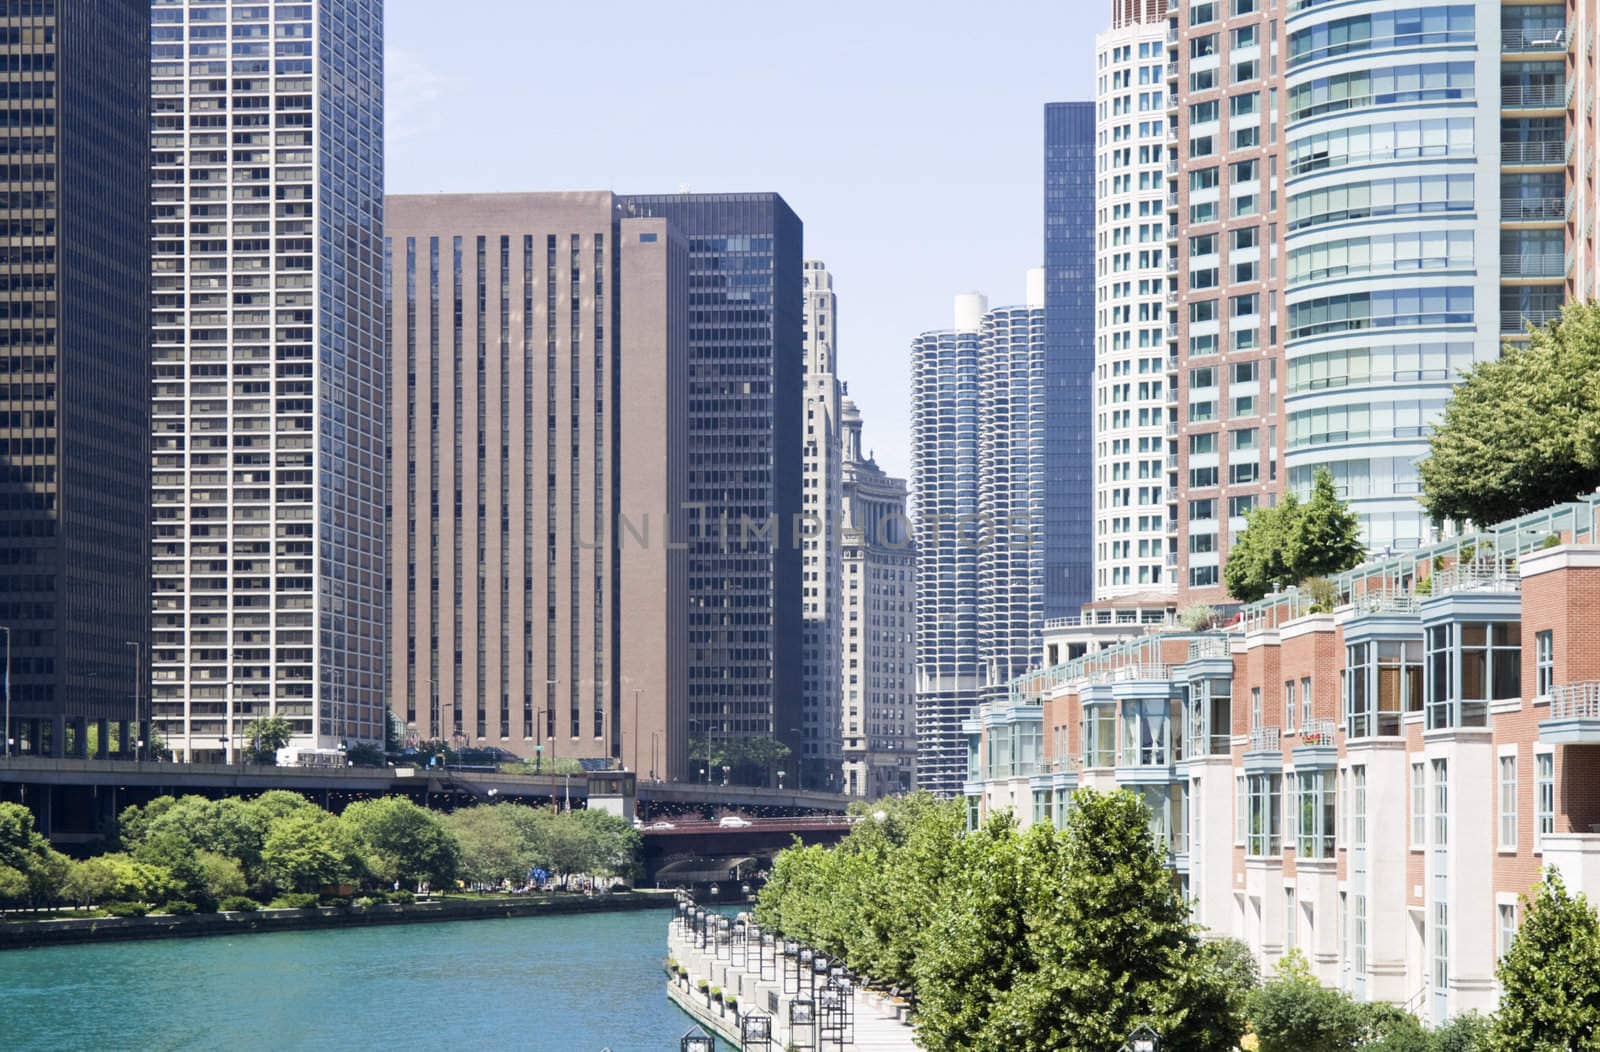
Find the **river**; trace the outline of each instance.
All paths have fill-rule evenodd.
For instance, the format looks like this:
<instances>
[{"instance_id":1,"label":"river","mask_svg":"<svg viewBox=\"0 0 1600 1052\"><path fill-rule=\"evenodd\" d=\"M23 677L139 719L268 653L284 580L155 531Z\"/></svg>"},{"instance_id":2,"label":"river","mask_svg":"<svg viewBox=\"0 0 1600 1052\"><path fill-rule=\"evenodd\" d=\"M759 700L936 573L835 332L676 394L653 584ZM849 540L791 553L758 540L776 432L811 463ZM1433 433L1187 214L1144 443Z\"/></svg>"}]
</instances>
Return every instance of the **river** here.
<instances>
[{"instance_id":1,"label":"river","mask_svg":"<svg viewBox=\"0 0 1600 1052\"><path fill-rule=\"evenodd\" d=\"M500 1049L544 1052L677 1052L681 1035L693 1024L665 998L662 962L670 910L636 911L58 947L0 953L0 1049L20 1050L233 1050Z\"/></svg>"}]
</instances>

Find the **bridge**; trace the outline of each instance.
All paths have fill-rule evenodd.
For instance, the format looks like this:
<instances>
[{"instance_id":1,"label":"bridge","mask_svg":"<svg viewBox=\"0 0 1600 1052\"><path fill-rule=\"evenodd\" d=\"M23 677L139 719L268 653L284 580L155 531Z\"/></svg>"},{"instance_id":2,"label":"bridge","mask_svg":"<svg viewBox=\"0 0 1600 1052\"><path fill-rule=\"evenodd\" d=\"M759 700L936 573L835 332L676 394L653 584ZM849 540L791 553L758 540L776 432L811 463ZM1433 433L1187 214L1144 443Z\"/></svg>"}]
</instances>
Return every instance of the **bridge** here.
<instances>
[{"instance_id":1,"label":"bridge","mask_svg":"<svg viewBox=\"0 0 1600 1052\"><path fill-rule=\"evenodd\" d=\"M724 845L740 838L725 836L741 829L719 827L717 820L726 815L742 816L770 836L782 835L771 821L807 816L842 815L850 797L808 790L696 783L639 781L629 772L564 775L526 775L479 769L407 767L314 768L182 763L151 761L14 756L0 759L0 801L25 803L34 813L39 828L61 847L96 842L123 808L165 795L252 796L271 790L292 790L337 813L352 801L380 796L404 796L425 807L448 810L481 802L511 801L538 806L587 806L592 793L623 803L616 794L632 792L633 808L619 807L622 813L636 813L644 824L662 821L683 826L685 837L707 825L722 829ZM750 840L759 846L767 843L759 834ZM809 832L796 826L789 835Z\"/></svg>"},{"instance_id":2,"label":"bridge","mask_svg":"<svg viewBox=\"0 0 1600 1052\"><path fill-rule=\"evenodd\" d=\"M759 883L760 875L770 868L774 856L797 838L806 843L834 844L848 833L856 818L833 814L744 819L736 816L718 820L657 820L642 827L646 878L662 887L700 888L723 883L740 886L748 882Z\"/></svg>"}]
</instances>

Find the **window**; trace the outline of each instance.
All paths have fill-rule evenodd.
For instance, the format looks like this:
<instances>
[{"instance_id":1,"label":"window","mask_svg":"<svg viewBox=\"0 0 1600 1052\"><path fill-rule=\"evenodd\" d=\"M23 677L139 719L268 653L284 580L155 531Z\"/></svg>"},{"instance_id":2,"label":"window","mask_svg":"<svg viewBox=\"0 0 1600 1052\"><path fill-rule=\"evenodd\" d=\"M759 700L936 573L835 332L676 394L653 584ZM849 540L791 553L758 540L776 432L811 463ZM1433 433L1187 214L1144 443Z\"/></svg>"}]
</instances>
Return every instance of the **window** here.
<instances>
[{"instance_id":1,"label":"window","mask_svg":"<svg viewBox=\"0 0 1600 1052\"><path fill-rule=\"evenodd\" d=\"M1311 718L1312 710L1312 702L1311 677L1301 677L1300 684L1301 718L1302 724Z\"/></svg>"},{"instance_id":2,"label":"window","mask_svg":"<svg viewBox=\"0 0 1600 1052\"><path fill-rule=\"evenodd\" d=\"M1517 757L1513 754L1499 756L1499 850L1515 852L1517 847Z\"/></svg>"},{"instance_id":3,"label":"window","mask_svg":"<svg viewBox=\"0 0 1600 1052\"><path fill-rule=\"evenodd\" d=\"M1197 468L1190 468L1190 488L1215 487L1218 483L1218 470L1216 466Z\"/></svg>"},{"instance_id":4,"label":"window","mask_svg":"<svg viewBox=\"0 0 1600 1052\"><path fill-rule=\"evenodd\" d=\"M1509 952L1517 932L1516 907L1514 903L1498 903L1497 908L1498 929L1497 946L1497 955L1502 958Z\"/></svg>"},{"instance_id":5,"label":"window","mask_svg":"<svg viewBox=\"0 0 1600 1052\"><path fill-rule=\"evenodd\" d=\"M1548 697L1553 686L1553 630L1545 630L1536 633L1536 697Z\"/></svg>"},{"instance_id":6,"label":"window","mask_svg":"<svg viewBox=\"0 0 1600 1052\"><path fill-rule=\"evenodd\" d=\"M1272 856L1281 854L1282 801L1282 775L1278 773L1247 773L1246 780L1248 787L1248 827L1247 856Z\"/></svg>"},{"instance_id":7,"label":"window","mask_svg":"<svg viewBox=\"0 0 1600 1052\"><path fill-rule=\"evenodd\" d=\"M1296 683L1292 680L1284 682L1284 726L1282 731L1286 734L1293 733L1296 723Z\"/></svg>"},{"instance_id":8,"label":"window","mask_svg":"<svg viewBox=\"0 0 1600 1052\"><path fill-rule=\"evenodd\" d=\"M1428 664L1428 728L1487 726L1488 706L1491 700L1520 698L1521 623L1513 622L1467 622L1429 626L1427 630ZM1455 680L1458 660L1459 684Z\"/></svg>"},{"instance_id":9,"label":"window","mask_svg":"<svg viewBox=\"0 0 1600 1052\"><path fill-rule=\"evenodd\" d=\"M1548 752L1535 753L1535 806L1536 810L1535 851L1542 851L1543 837L1554 832L1554 818L1555 802L1553 753Z\"/></svg>"},{"instance_id":10,"label":"window","mask_svg":"<svg viewBox=\"0 0 1600 1052\"><path fill-rule=\"evenodd\" d=\"M1254 483L1259 480L1259 463L1253 462L1231 463L1229 467L1229 478L1230 484L1238 485Z\"/></svg>"},{"instance_id":11,"label":"window","mask_svg":"<svg viewBox=\"0 0 1600 1052\"><path fill-rule=\"evenodd\" d=\"M1431 760L1433 787L1433 806L1432 821L1433 841L1434 847L1446 847L1449 842L1449 821L1448 761L1442 758Z\"/></svg>"},{"instance_id":12,"label":"window","mask_svg":"<svg viewBox=\"0 0 1600 1052\"><path fill-rule=\"evenodd\" d=\"M1236 784L1236 806L1234 836L1234 844L1244 844L1246 839L1246 830L1248 823L1248 801L1246 780L1244 775L1240 774L1235 776Z\"/></svg>"},{"instance_id":13,"label":"window","mask_svg":"<svg viewBox=\"0 0 1600 1052\"><path fill-rule=\"evenodd\" d=\"M1254 730L1260 728L1262 724L1263 713L1262 692L1260 687L1251 687L1250 728Z\"/></svg>"},{"instance_id":14,"label":"window","mask_svg":"<svg viewBox=\"0 0 1600 1052\"><path fill-rule=\"evenodd\" d=\"M1284 951L1292 951L1296 948L1297 922L1296 892L1293 886L1285 888L1284 917Z\"/></svg>"},{"instance_id":15,"label":"window","mask_svg":"<svg viewBox=\"0 0 1600 1052\"><path fill-rule=\"evenodd\" d=\"M1335 772L1329 769L1299 771L1297 780L1299 813L1296 825L1296 848L1299 859L1333 859L1336 846L1336 797Z\"/></svg>"},{"instance_id":16,"label":"window","mask_svg":"<svg viewBox=\"0 0 1600 1052\"><path fill-rule=\"evenodd\" d=\"M1412 850L1422 850L1426 845L1426 827L1427 811L1426 788L1423 762L1415 762L1410 765L1410 793L1411 801L1410 846Z\"/></svg>"}]
</instances>

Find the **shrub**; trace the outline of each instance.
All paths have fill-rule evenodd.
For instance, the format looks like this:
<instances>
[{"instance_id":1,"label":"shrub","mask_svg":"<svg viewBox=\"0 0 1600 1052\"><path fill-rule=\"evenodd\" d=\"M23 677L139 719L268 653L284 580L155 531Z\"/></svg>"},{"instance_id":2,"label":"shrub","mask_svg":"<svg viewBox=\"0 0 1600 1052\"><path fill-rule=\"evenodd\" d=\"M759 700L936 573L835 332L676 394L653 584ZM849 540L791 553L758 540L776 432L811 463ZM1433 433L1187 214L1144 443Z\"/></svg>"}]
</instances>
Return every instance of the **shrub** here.
<instances>
[{"instance_id":1,"label":"shrub","mask_svg":"<svg viewBox=\"0 0 1600 1052\"><path fill-rule=\"evenodd\" d=\"M697 991L704 992L708 990L709 986L708 980L701 979L696 981L695 987Z\"/></svg>"},{"instance_id":2,"label":"shrub","mask_svg":"<svg viewBox=\"0 0 1600 1052\"><path fill-rule=\"evenodd\" d=\"M148 913L148 905L138 902L116 901L103 904L103 909L110 917L142 917Z\"/></svg>"},{"instance_id":3,"label":"shrub","mask_svg":"<svg viewBox=\"0 0 1600 1052\"><path fill-rule=\"evenodd\" d=\"M281 909L299 909L312 908L318 905L319 897L314 893L287 893L279 896L271 902L270 908Z\"/></svg>"},{"instance_id":4,"label":"shrub","mask_svg":"<svg viewBox=\"0 0 1600 1052\"><path fill-rule=\"evenodd\" d=\"M381 899L376 898L369 896L363 896L354 900L353 905L359 908L366 909L381 902Z\"/></svg>"},{"instance_id":5,"label":"shrub","mask_svg":"<svg viewBox=\"0 0 1600 1052\"><path fill-rule=\"evenodd\" d=\"M220 910L236 912L255 912L260 908L257 902L245 896L237 895L223 899L220 905Z\"/></svg>"},{"instance_id":6,"label":"shrub","mask_svg":"<svg viewBox=\"0 0 1600 1052\"><path fill-rule=\"evenodd\" d=\"M1187 607L1179 613L1180 624L1186 629L1193 632L1202 631L1212 626L1216 618L1216 612L1211 606L1204 604L1195 604Z\"/></svg>"},{"instance_id":7,"label":"shrub","mask_svg":"<svg viewBox=\"0 0 1600 1052\"><path fill-rule=\"evenodd\" d=\"M352 903L352 898L347 896L330 896L321 898L319 904L322 905L340 908L349 907Z\"/></svg>"},{"instance_id":8,"label":"shrub","mask_svg":"<svg viewBox=\"0 0 1600 1052\"><path fill-rule=\"evenodd\" d=\"M391 903L403 905L410 905L415 903L415 896L411 891L405 890L398 890L388 893L384 898Z\"/></svg>"},{"instance_id":9,"label":"shrub","mask_svg":"<svg viewBox=\"0 0 1600 1052\"><path fill-rule=\"evenodd\" d=\"M158 912L171 915L182 916L194 914L197 910L196 904L185 900L171 900L161 906Z\"/></svg>"}]
</instances>

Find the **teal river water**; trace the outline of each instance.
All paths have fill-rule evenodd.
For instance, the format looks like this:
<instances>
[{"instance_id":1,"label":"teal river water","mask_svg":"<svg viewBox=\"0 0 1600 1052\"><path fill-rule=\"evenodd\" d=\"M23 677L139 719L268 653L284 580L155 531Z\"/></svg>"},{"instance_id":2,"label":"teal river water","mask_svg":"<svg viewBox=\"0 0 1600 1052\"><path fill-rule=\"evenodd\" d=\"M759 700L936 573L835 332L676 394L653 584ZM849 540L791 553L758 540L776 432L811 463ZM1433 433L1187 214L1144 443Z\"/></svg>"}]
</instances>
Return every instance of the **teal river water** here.
<instances>
[{"instance_id":1,"label":"teal river water","mask_svg":"<svg viewBox=\"0 0 1600 1052\"><path fill-rule=\"evenodd\" d=\"M693 1024L667 1000L662 970L669 910L638 911L74 946L0 953L0 1050L282 1050L517 1049L541 1052L677 1052L679 1036Z\"/></svg>"}]
</instances>

